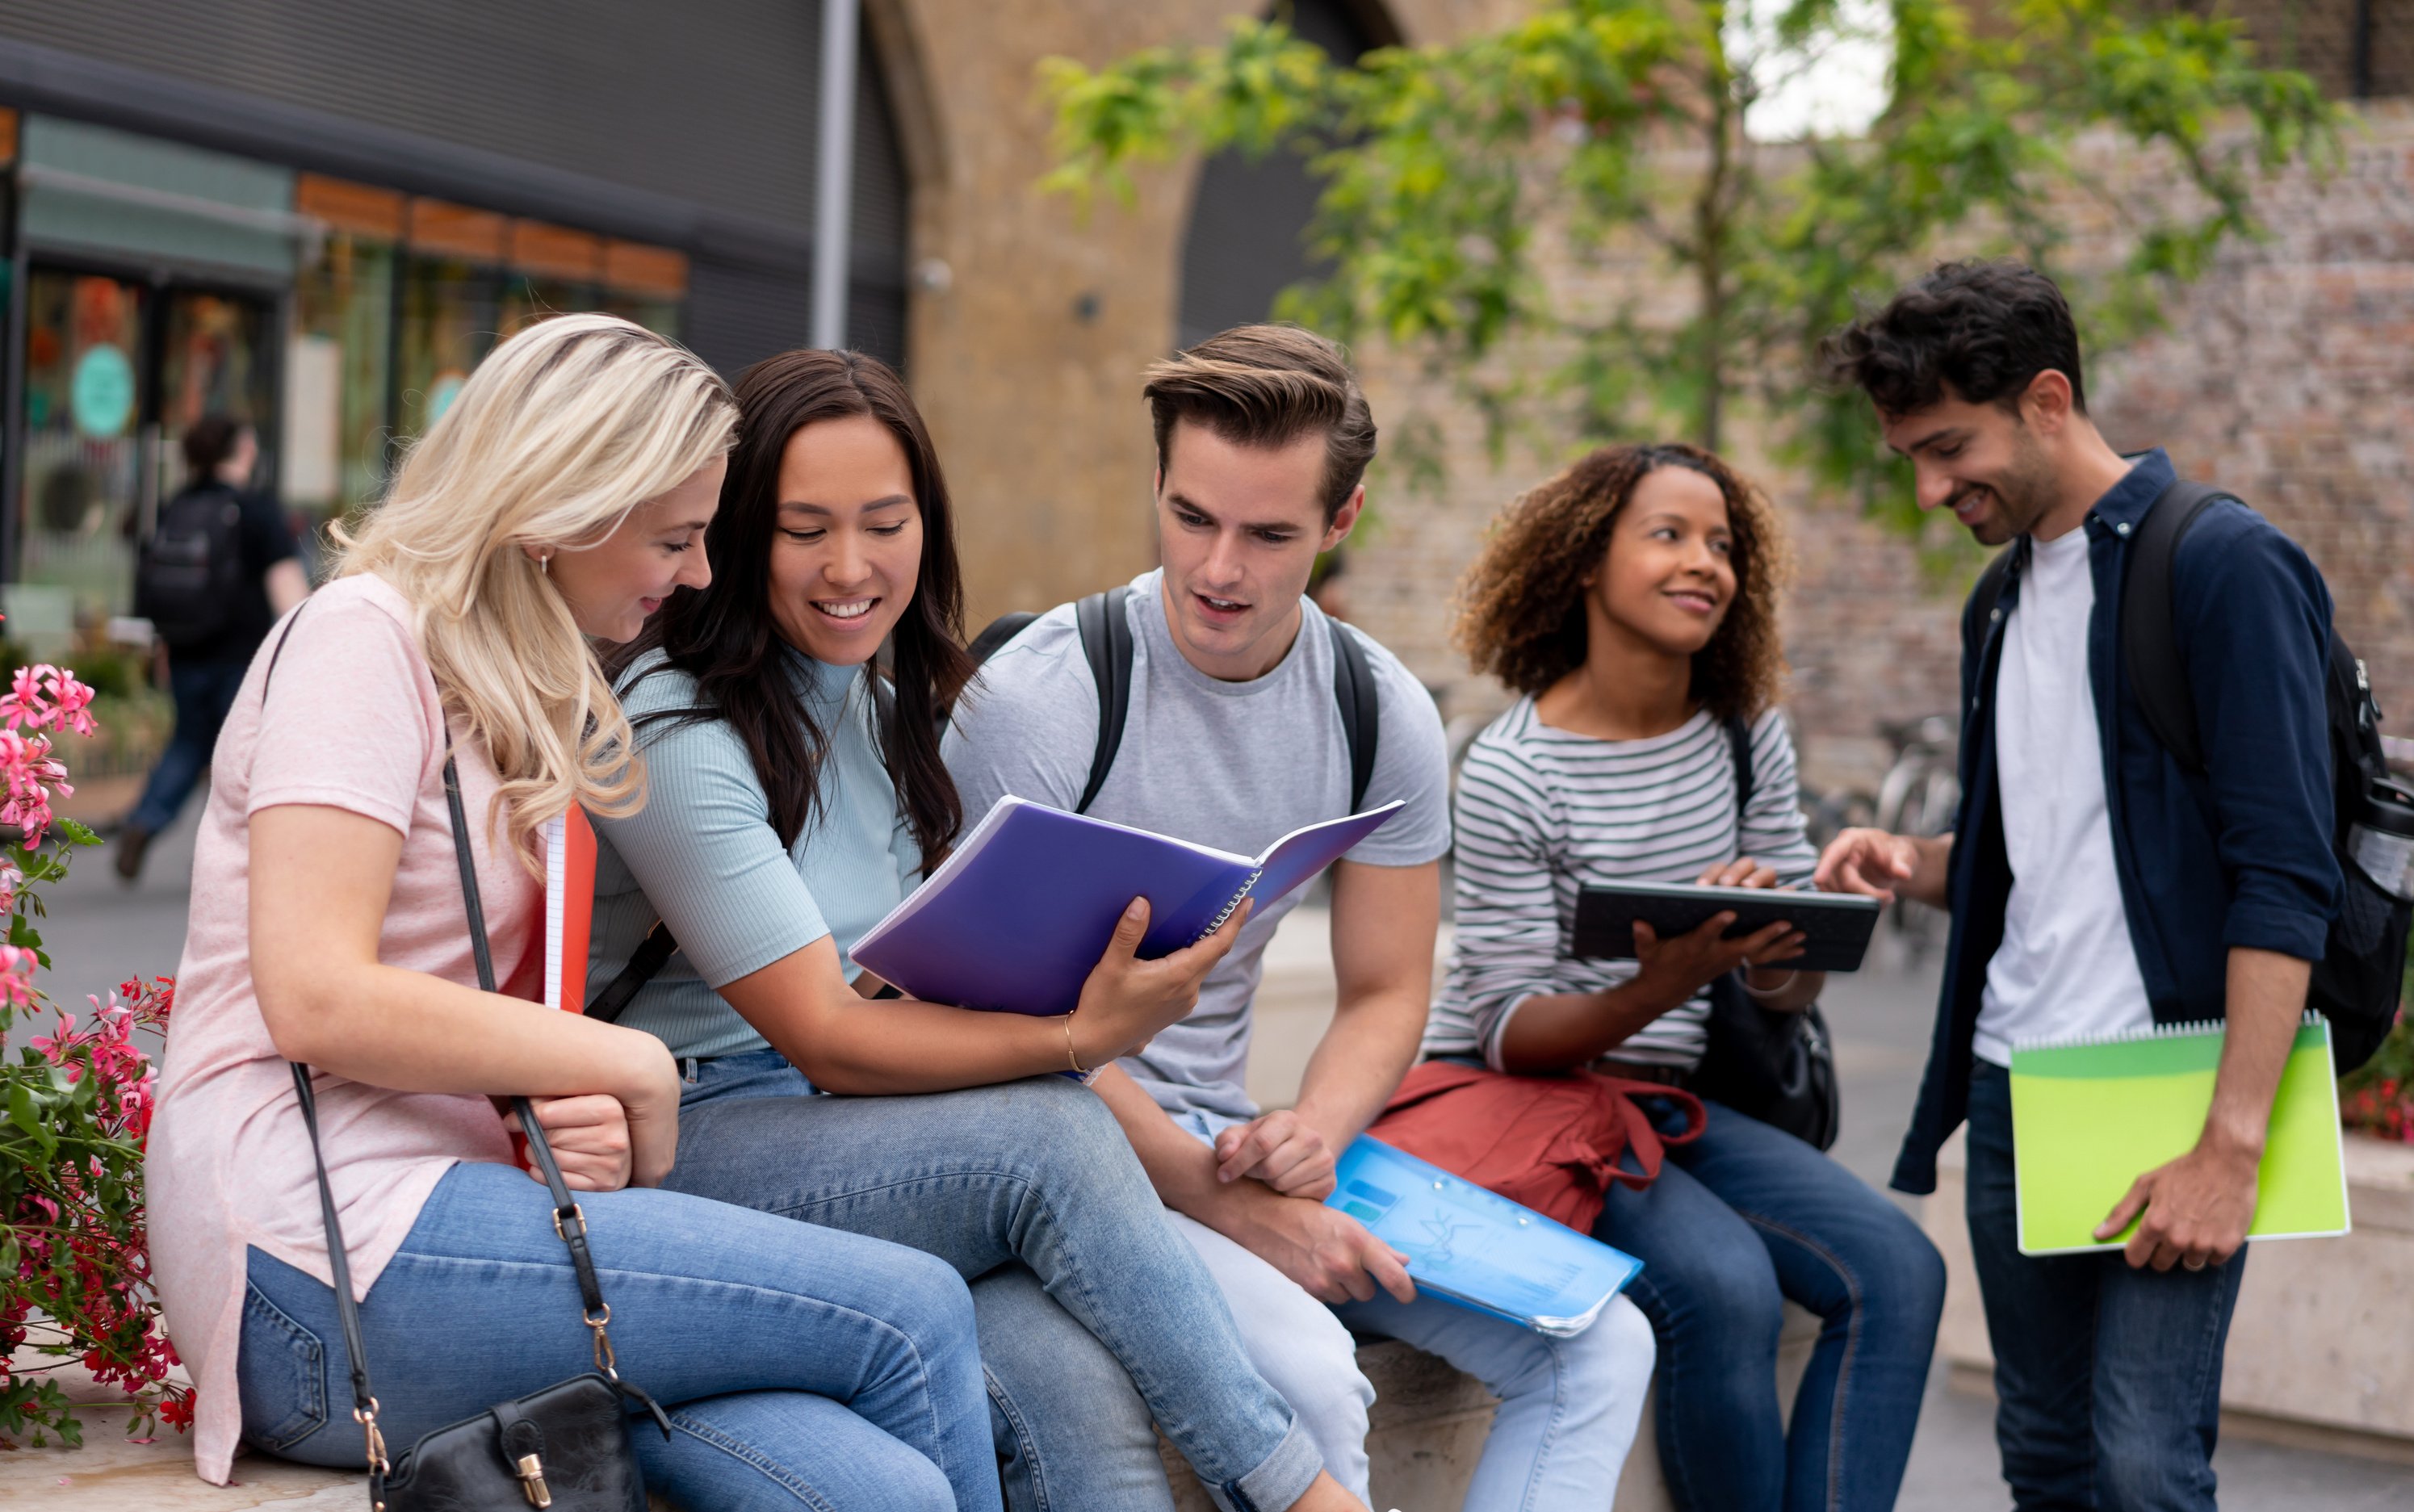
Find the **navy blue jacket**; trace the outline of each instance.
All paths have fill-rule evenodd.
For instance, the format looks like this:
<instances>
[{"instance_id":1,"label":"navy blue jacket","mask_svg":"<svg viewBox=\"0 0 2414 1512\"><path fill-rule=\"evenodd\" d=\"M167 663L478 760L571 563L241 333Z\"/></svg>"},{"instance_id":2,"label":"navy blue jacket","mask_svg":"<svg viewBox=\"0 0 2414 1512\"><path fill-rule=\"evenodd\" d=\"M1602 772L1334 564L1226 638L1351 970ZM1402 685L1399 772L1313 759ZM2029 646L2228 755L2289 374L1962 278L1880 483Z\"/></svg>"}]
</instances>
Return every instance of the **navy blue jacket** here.
<instances>
[{"instance_id":1,"label":"navy blue jacket","mask_svg":"<svg viewBox=\"0 0 2414 1512\"><path fill-rule=\"evenodd\" d=\"M2225 1015L2228 951L2242 946L2318 960L2344 885L2332 848L2332 771L2324 691L2332 603L2319 573L2300 548L2251 509L2228 499L2210 505L2183 538L2173 566L2173 615L2200 725L2206 772L2186 773L2154 738L2127 686L2120 650L2121 604L2130 538L2174 472L2163 451L2147 452L2084 520L2094 595L2087 650L2122 903L2155 1022L2215 1020ZM1989 964L2002 940L2012 879L2004 846L1993 724L1993 696L2004 623L2018 600L2028 542L2019 541L1994 615L1980 623L1975 595L1963 611L1960 774L1963 793L1948 873L1952 920L1931 1056L1891 1184L1910 1193L1934 1191L1937 1149L1966 1117L1974 1032Z\"/></svg>"}]
</instances>

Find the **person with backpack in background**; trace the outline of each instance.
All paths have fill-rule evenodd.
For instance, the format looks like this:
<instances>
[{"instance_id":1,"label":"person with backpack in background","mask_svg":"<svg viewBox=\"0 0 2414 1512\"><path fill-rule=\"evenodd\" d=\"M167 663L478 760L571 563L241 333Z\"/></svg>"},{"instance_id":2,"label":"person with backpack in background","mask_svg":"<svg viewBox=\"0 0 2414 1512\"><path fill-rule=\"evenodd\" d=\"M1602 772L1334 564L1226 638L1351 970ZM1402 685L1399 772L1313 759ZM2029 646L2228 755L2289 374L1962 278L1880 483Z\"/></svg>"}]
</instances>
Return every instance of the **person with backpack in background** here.
<instances>
[{"instance_id":1,"label":"person with backpack in background","mask_svg":"<svg viewBox=\"0 0 2414 1512\"><path fill-rule=\"evenodd\" d=\"M1326 1205L1340 1154L1382 1109L1416 1055L1426 1021L1440 901L1439 859L1450 848L1446 746L1434 701L1396 657L1307 598L1315 560L1343 542L1360 517L1378 433L1363 393L1338 347L1298 327L1253 324L1210 337L1146 373L1157 461L1155 505L1161 569L1075 604L991 626L974 654L1008 633L957 704L942 751L970 816L1009 794L1245 855L1298 827L1398 802L1405 806L1332 867L1331 940L1337 996L1292 1109L1263 1111L1244 1081L1265 951L1296 892L1250 914L1229 956L1207 975L1196 1010L1105 1070L1095 1084L1138 1152L1172 1224L1207 1264L1259 1369L1290 1402L1340 1484L1365 1499L1370 1385L1356 1364L1353 1330L1401 1339L1477 1376L1500 1401L1464 1505L1471 1512L1591 1512L1608 1500L1636 1430L1654 1360L1649 1325L1622 1296L1583 1334L1557 1339L1417 1294L1399 1256L1354 1218ZM975 1285L992 1393L1024 1430L1009 1476L1009 1506L1039 1505L1016 1485L1044 1485L1054 1505L1171 1509L1147 1414L1110 1359L1011 1273Z\"/></svg>"},{"instance_id":2,"label":"person with backpack in background","mask_svg":"<svg viewBox=\"0 0 2414 1512\"><path fill-rule=\"evenodd\" d=\"M175 719L171 736L114 841L114 870L128 883L138 879L151 841L173 823L207 764L250 660L276 620L309 593L294 538L276 502L248 487L261 452L251 425L215 412L197 420L181 439L191 480L162 507L151 536L140 545L135 611L150 620L165 649Z\"/></svg>"},{"instance_id":3,"label":"person with backpack in background","mask_svg":"<svg viewBox=\"0 0 2414 1512\"><path fill-rule=\"evenodd\" d=\"M2001 1466L2019 1508L2212 1509L2222 1363L2277 1082L2308 1001L2331 1014L2343 1069L2370 1052L2374 998L2351 981L2392 951L2387 929L2341 942L2340 803L2362 802L2364 740L2377 763L2377 715L2332 630L2332 598L2305 553L2241 500L2181 481L2164 451L2118 454L2088 416L2074 317L2052 280L2015 262L1946 263L1828 341L1830 371L1870 395L1889 447L1912 462L1921 508L1946 510L1999 557L1962 613L1960 809L1954 834L1931 839L1852 828L1828 844L1815 875L1819 886L1923 901L1952 914L1932 1053L1892 1185L1910 1193L1934 1191L1939 1147L1966 1118L1968 1227L1994 1351ZM2137 1222L2122 1251L2032 1258L2019 1251L2008 1064L2015 1045L2225 1019L2216 1090L2195 1148L2137 1179L2094 1232L2108 1244ZM2191 709L2181 723L2155 711L2173 698ZM2403 960L2403 908L2390 927Z\"/></svg>"}]
</instances>

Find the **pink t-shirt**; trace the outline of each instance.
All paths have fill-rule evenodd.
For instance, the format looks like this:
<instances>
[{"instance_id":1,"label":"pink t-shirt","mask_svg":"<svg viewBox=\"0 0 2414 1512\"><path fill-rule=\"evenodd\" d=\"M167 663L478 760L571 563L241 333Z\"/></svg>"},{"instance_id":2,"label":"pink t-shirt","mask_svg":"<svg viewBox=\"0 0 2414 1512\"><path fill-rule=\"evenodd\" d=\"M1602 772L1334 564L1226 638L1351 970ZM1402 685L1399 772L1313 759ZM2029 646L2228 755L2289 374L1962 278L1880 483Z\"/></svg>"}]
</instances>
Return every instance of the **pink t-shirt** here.
<instances>
[{"instance_id":1,"label":"pink t-shirt","mask_svg":"<svg viewBox=\"0 0 2414 1512\"><path fill-rule=\"evenodd\" d=\"M248 820L255 811L279 805L323 805L367 816L405 837L378 949L380 961L473 986L477 981L443 786L444 722L435 685L417 644L413 606L384 579L359 573L329 585L272 634L253 662L214 753L209 798L198 837L189 922L146 1162L151 1256L171 1338L197 1384L196 1464L204 1479L225 1484L241 1429L236 1364L250 1246L328 1282L330 1276L310 1149L287 1065L273 1045L255 997L248 943ZM396 1091L320 1074L316 1085L322 1137L357 1293L364 1297L409 1232L436 1183L456 1161L510 1163L513 1150L495 1107L483 1096ZM499 779L482 749L467 742L455 751L494 958L507 994L540 997L543 887L488 832L486 818ZM283 635L264 710L262 678Z\"/></svg>"}]
</instances>

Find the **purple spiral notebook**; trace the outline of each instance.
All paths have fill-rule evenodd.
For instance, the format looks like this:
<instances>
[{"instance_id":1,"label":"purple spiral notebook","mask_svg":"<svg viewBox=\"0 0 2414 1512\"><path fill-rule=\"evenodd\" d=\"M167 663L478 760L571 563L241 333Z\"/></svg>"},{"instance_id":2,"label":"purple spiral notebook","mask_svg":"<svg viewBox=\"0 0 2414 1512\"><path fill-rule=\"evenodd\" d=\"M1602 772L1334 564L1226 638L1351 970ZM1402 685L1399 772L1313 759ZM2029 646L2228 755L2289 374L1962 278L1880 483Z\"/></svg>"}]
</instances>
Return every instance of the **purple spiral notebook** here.
<instances>
[{"instance_id":1,"label":"purple spiral notebook","mask_svg":"<svg viewBox=\"0 0 2414 1512\"><path fill-rule=\"evenodd\" d=\"M853 960L916 999L971 1008L1051 1015L1071 1011L1132 897L1147 897L1152 917L1139 955L1157 958L1209 934L1248 897L1267 903L1304 883L1403 808L1401 802L1293 831L1254 859L1008 796L1002 798L933 875L855 944Z\"/></svg>"}]
</instances>

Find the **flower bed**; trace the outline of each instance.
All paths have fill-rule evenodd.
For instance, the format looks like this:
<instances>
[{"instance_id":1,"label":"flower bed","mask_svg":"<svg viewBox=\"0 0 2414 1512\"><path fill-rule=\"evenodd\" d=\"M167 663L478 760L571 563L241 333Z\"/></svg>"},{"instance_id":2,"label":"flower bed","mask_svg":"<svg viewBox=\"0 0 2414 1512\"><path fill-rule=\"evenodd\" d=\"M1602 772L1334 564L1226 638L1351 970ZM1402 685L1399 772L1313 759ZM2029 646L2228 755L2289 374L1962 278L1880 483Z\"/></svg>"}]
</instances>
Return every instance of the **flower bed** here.
<instances>
[{"instance_id":1,"label":"flower bed","mask_svg":"<svg viewBox=\"0 0 2414 1512\"><path fill-rule=\"evenodd\" d=\"M162 1332L146 1254L141 1165L153 1102L154 1069L131 1037L138 1029L164 1026L173 1002L169 980L127 981L90 1015L58 1014L35 985L35 973L49 965L37 924L44 912L37 888L65 878L74 850L98 843L90 829L54 814L52 802L73 793L52 747L55 734L95 734L92 688L53 666L18 667L0 701L0 823L14 838L0 850L0 915L7 924L0 953L0 1055L22 1028L51 1028L18 1044L12 1064L0 1060L0 1440L79 1444L82 1429L56 1373L73 1365L103 1386L124 1392L135 1410L129 1430L138 1435L190 1422L191 1390L169 1378L176 1357Z\"/></svg>"},{"instance_id":2,"label":"flower bed","mask_svg":"<svg viewBox=\"0 0 2414 1512\"><path fill-rule=\"evenodd\" d=\"M2414 963L2409 963L2406 988L2401 997L2401 1009L2393 1030L2369 1062L2340 1080L2339 1091L2342 1121L2348 1127L2362 1130L2386 1139L2414 1143L2414 1018L2409 1018L2402 1005L2414 1001Z\"/></svg>"}]
</instances>

